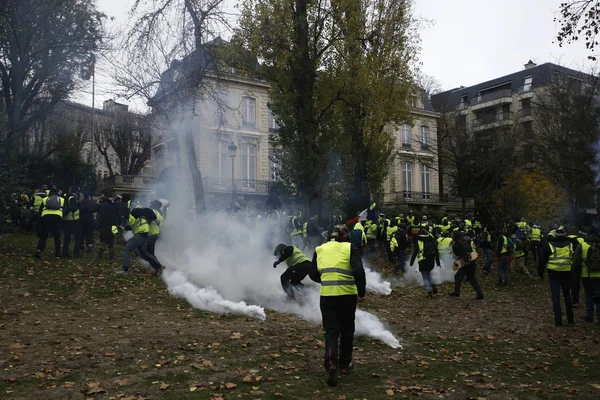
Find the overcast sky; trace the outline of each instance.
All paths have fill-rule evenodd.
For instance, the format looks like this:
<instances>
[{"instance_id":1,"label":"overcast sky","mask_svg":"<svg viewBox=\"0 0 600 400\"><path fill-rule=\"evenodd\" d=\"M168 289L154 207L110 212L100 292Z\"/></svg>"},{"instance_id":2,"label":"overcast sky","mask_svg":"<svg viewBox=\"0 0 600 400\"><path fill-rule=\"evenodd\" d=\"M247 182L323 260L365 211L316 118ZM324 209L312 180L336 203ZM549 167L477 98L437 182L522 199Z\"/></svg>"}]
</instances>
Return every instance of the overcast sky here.
<instances>
[{"instance_id":1,"label":"overcast sky","mask_svg":"<svg viewBox=\"0 0 600 400\"><path fill-rule=\"evenodd\" d=\"M416 14L426 19L431 20L432 24L421 31L422 49L420 56L423 72L436 78L441 84L443 89L451 89L461 85L468 86L518 71L530 59L537 63L553 62L576 69L590 70L595 64L588 60L584 42L559 47L554 41L559 26L553 22L561 0L415 0ZM115 19L111 24L122 25L128 23L127 14L133 0L96 0L99 9ZM97 76L96 107L101 107L102 101L111 98L110 74L99 65ZM91 104L91 87L89 92L76 96L76 101Z\"/></svg>"}]
</instances>

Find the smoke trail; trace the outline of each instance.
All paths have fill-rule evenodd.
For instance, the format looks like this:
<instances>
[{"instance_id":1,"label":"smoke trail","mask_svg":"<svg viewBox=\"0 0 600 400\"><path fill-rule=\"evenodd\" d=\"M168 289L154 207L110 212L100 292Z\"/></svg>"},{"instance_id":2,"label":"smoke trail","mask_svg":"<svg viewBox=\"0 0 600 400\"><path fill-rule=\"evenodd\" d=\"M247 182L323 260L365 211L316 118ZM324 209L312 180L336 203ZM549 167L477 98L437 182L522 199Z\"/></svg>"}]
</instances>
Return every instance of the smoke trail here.
<instances>
[{"instance_id":1,"label":"smoke trail","mask_svg":"<svg viewBox=\"0 0 600 400\"><path fill-rule=\"evenodd\" d=\"M364 262L364 267L366 278L366 291L374 293L388 295L392 293L391 283L382 279L381 275L377 272L372 270L368 262Z\"/></svg>"},{"instance_id":2,"label":"smoke trail","mask_svg":"<svg viewBox=\"0 0 600 400\"><path fill-rule=\"evenodd\" d=\"M169 288L169 292L175 296L184 298L194 307L213 312L223 314L228 313L244 315L261 320L266 320L266 316L263 308L255 305L248 305L244 302L233 302L225 299L212 288L200 288L188 281L182 272L176 271L171 273L167 271L164 274L164 279Z\"/></svg>"},{"instance_id":3,"label":"smoke trail","mask_svg":"<svg viewBox=\"0 0 600 400\"><path fill-rule=\"evenodd\" d=\"M455 271L452 270L453 261L452 257L448 257L440 259L440 267L435 266L431 273L431 275L435 284L440 284L446 282L454 282ZM412 285L423 286L423 279L419 270L418 269L418 261L411 267L408 260L405 264L405 273L400 278L393 280L394 284L402 287Z\"/></svg>"},{"instance_id":4,"label":"smoke trail","mask_svg":"<svg viewBox=\"0 0 600 400\"><path fill-rule=\"evenodd\" d=\"M307 285L301 296L301 304L288 300L281 287L280 278L285 269L285 264L273 269L273 243L286 242L273 236L277 230L265 223L258 223L253 227L248 226L248 222L241 223L220 213L206 214L199 220L189 221L189 214L178 212L174 205L161 232L161 238L157 244L157 257L167 268L164 278L172 294L186 299L194 307L212 312L241 314L262 320L266 318L264 309L297 315L305 320L317 323L321 322L319 302L319 285L312 283L308 277L303 281ZM399 342L373 314L358 310L356 316L356 334L368 336L380 340L394 348L401 347ZM366 272L369 291L385 294L391 293L390 283L383 281L380 275L367 267Z\"/></svg>"}]
</instances>

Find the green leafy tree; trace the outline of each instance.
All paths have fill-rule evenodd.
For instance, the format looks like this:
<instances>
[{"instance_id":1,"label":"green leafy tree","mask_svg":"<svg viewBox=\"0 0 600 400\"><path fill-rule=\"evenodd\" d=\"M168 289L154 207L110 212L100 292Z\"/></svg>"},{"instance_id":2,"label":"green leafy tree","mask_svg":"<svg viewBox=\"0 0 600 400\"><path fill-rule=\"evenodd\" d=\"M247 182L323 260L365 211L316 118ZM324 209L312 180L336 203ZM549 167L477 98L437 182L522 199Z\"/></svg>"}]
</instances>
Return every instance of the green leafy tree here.
<instances>
[{"instance_id":1,"label":"green leafy tree","mask_svg":"<svg viewBox=\"0 0 600 400\"><path fill-rule=\"evenodd\" d=\"M47 117L59 101L66 99L76 87L83 63L89 62L89 54L98 50L103 38L102 23L105 16L96 10L94 3L86 0L4 0L0 4L0 85L3 105L0 109L6 115L1 118L0 132L9 139L7 145L13 148L12 156L18 154L19 149L18 145L32 124Z\"/></svg>"},{"instance_id":2,"label":"green leafy tree","mask_svg":"<svg viewBox=\"0 0 600 400\"><path fill-rule=\"evenodd\" d=\"M320 211L326 198L345 198L347 210L354 212L358 208L367 206L373 193L379 191L389 165L393 143L388 126L409 119L406 95L412 82L410 70L416 43L410 33L411 22L409 1L396 0L366 1L347 0L331 2L323 1L247 0L243 5L238 35L261 62L260 75L272 84L270 91L271 106L280 126L278 163L281 167L279 175L303 199L311 214Z\"/></svg>"}]
</instances>

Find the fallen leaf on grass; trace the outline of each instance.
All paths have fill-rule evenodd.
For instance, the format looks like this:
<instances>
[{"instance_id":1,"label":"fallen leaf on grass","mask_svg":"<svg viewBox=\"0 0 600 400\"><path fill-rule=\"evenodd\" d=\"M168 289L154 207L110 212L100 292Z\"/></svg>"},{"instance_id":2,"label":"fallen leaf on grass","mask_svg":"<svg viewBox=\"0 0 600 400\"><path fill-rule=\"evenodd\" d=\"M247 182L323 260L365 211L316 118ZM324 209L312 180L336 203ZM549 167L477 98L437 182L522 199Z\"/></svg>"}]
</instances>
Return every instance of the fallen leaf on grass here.
<instances>
[{"instance_id":1,"label":"fallen leaf on grass","mask_svg":"<svg viewBox=\"0 0 600 400\"><path fill-rule=\"evenodd\" d=\"M596 389L600 390L600 384L591 384L589 385Z\"/></svg>"},{"instance_id":2,"label":"fallen leaf on grass","mask_svg":"<svg viewBox=\"0 0 600 400\"><path fill-rule=\"evenodd\" d=\"M253 382L252 376L248 375L246 375L242 380L243 382L248 383Z\"/></svg>"},{"instance_id":3,"label":"fallen leaf on grass","mask_svg":"<svg viewBox=\"0 0 600 400\"><path fill-rule=\"evenodd\" d=\"M75 382L70 382L68 381L64 383L62 387L65 388L73 388L75 384Z\"/></svg>"},{"instance_id":4,"label":"fallen leaf on grass","mask_svg":"<svg viewBox=\"0 0 600 400\"><path fill-rule=\"evenodd\" d=\"M227 389L233 389L237 387L237 384L231 383L226 383L225 386Z\"/></svg>"},{"instance_id":5,"label":"fallen leaf on grass","mask_svg":"<svg viewBox=\"0 0 600 400\"><path fill-rule=\"evenodd\" d=\"M202 364L202 366L210 368L214 367L213 363L209 360L205 360Z\"/></svg>"},{"instance_id":6,"label":"fallen leaf on grass","mask_svg":"<svg viewBox=\"0 0 600 400\"><path fill-rule=\"evenodd\" d=\"M168 389L170 385L167 384L163 382L159 387L160 390L164 390Z\"/></svg>"},{"instance_id":7,"label":"fallen leaf on grass","mask_svg":"<svg viewBox=\"0 0 600 400\"><path fill-rule=\"evenodd\" d=\"M190 392L193 392L197 390L197 387L195 386L191 386L189 389Z\"/></svg>"},{"instance_id":8,"label":"fallen leaf on grass","mask_svg":"<svg viewBox=\"0 0 600 400\"><path fill-rule=\"evenodd\" d=\"M387 389L385 392L387 395L392 396L394 395L394 391L391 389Z\"/></svg>"},{"instance_id":9,"label":"fallen leaf on grass","mask_svg":"<svg viewBox=\"0 0 600 400\"><path fill-rule=\"evenodd\" d=\"M114 382L118 384L120 386L126 386L132 383L131 382L131 381L127 379L123 378L124 379L116 379Z\"/></svg>"},{"instance_id":10,"label":"fallen leaf on grass","mask_svg":"<svg viewBox=\"0 0 600 400\"><path fill-rule=\"evenodd\" d=\"M264 393L264 392L260 390L252 390L254 391L250 391L250 394L257 396L265 394Z\"/></svg>"},{"instance_id":11,"label":"fallen leaf on grass","mask_svg":"<svg viewBox=\"0 0 600 400\"><path fill-rule=\"evenodd\" d=\"M106 390L100 387L100 383L98 382L88 383L83 391L84 391L84 393L88 395L93 394L105 393L107 391Z\"/></svg>"},{"instance_id":12,"label":"fallen leaf on grass","mask_svg":"<svg viewBox=\"0 0 600 400\"><path fill-rule=\"evenodd\" d=\"M275 353L271 354L270 353L270 358L273 359L279 358L280 356L279 354Z\"/></svg>"}]
</instances>

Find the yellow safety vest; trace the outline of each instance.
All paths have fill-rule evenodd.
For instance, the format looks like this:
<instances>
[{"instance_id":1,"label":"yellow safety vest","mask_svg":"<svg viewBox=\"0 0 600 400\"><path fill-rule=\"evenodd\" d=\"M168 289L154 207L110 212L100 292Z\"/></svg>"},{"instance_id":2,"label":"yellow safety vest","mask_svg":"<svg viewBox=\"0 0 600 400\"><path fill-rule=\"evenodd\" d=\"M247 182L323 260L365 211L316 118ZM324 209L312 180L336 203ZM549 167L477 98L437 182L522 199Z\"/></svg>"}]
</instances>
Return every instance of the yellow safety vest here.
<instances>
[{"instance_id":1,"label":"yellow safety vest","mask_svg":"<svg viewBox=\"0 0 600 400\"><path fill-rule=\"evenodd\" d=\"M472 224L471 220L467 219L464 220L464 225L465 229L472 228Z\"/></svg>"},{"instance_id":2,"label":"yellow safety vest","mask_svg":"<svg viewBox=\"0 0 600 400\"><path fill-rule=\"evenodd\" d=\"M453 253L451 243L452 243L452 239L448 237L441 237L443 238L438 238L438 249L439 257L442 258L451 258L453 257Z\"/></svg>"},{"instance_id":3,"label":"yellow safety vest","mask_svg":"<svg viewBox=\"0 0 600 400\"><path fill-rule=\"evenodd\" d=\"M33 210L35 213L39 213L40 206L42 205L43 199L47 196L42 197L41 195L34 195L33 200Z\"/></svg>"},{"instance_id":4,"label":"yellow safety vest","mask_svg":"<svg viewBox=\"0 0 600 400\"><path fill-rule=\"evenodd\" d=\"M556 247L549 243L551 254L547 264L547 269L557 271L570 271L572 265L573 247L571 243L567 246L560 248Z\"/></svg>"},{"instance_id":5,"label":"yellow safety vest","mask_svg":"<svg viewBox=\"0 0 600 400\"><path fill-rule=\"evenodd\" d=\"M532 228L531 231L530 240L539 242L541 239L541 230L538 228Z\"/></svg>"},{"instance_id":6,"label":"yellow safety vest","mask_svg":"<svg viewBox=\"0 0 600 400\"><path fill-rule=\"evenodd\" d=\"M285 264L286 263L288 268L292 267L306 261L311 261L301 250L294 246L291 247L293 247L293 251L292 255L285 260Z\"/></svg>"},{"instance_id":7,"label":"yellow safety vest","mask_svg":"<svg viewBox=\"0 0 600 400\"><path fill-rule=\"evenodd\" d=\"M591 246L588 243L584 242L582 244L581 242L582 250L582 258L583 264L582 262L581 277L584 278L600 278L600 271L598 271L590 272L587 265L587 258L588 252Z\"/></svg>"},{"instance_id":8,"label":"yellow safety vest","mask_svg":"<svg viewBox=\"0 0 600 400\"><path fill-rule=\"evenodd\" d=\"M137 218L132 226L132 230L134 235L138 234L142 234L146 233L146 235L149 231L149 225L147 221L144 217L139 217L141 218Z\"/></svg>"},{"instance_id":9,"label":"yellow safety vest","mask_svg":"<svg viewBox=\"0 0 600 400\"><path fill-rule=\"evenodd\" d=\"M418 261L420 262L425 258L423 252L424 254L424 245L423 241L419 240L418 241L418 247L419 251L417 257Z\"/></svg>"},{"instance_id":10,"label":"yellow safety vest","mask_svg":"<svg viewBox=\"0 0 600 400\"><path fill-rule=\"evenodd\" d=\"M392 227L388 226L386 229L386 241L390 241L393 234L394 233L398 230L398 227L396 226Z\"/></svg>"},{"instance_id":11,"label":"yellow safety vest","mask_svg":"<svg viewBox=\"0 0 600 400\"><path fill-rule=\"evenodd\" d=\"M367 228L367 234L366 232L367 239L376 239L377 237L377 228L378 228L377 224L373 223Z\"/></svg>"},{"instance_id":12,"label":"yellow safety vest","mask_svg":"<svg viewBox=\"0 0 600 400\"><path fill-rule=\"evenodd\" d=\"M358 291L355 282L352 268L350 264L351 244L348 242L342 242L330 241L316 248L318 270L321 275L321 285L320 296L358 295Z\"/></svg>"},{"instance_id":13,"label":"yellow safety vest","mask_svg":"<svg viewBox=\"0 0 600 400\"><path fill-rule=\"evenodd\" d=\"M156 216L156 220L152 221L149 226L149 230L148 232L149 236L154 236L159 234L160 232L160 225L161 223L164 219L161 214L158 210L153 210Z\"/></svg>"},{"instance_id":14,"label":"yellow safety vest","mask_svg":"<svg viewBox=\"0 0 600 400\"><path fill-rule=\"evenodd\" d=\"M406 219L411 226L412 227L416 226L414 225L415 217L413 216L407 216Z\"/></svg>"},{"instance_id":15,"label":"yellow safety vest","mask_svg":"<svg viewBox=\"0 0 600 400\"><path fill-rule=\"evenodd\" d=\"M504 253L508 252L508 241L506 237L507 236L503 236L503 244L501 249L500 254L504 254Z\"/></svg>"},{"instance_id":16,"label":"yellow safety vest","mask_svg":"<svg viewBox=\"0 0 600 400\"><path fill-rule=\"evenodd\" d=\"M516 258L520 258L524 256L524 252L523 249L519 250L517 250L517 243L515 243L515 250L514 257Z\"/></svg>"},{"instance_id":17,"label":"yellow safety vest","mask_svg":"<svg viewBox=\"0 0 600 400\"><path fill-rule=\"evenodd\" d=\"M79 209L74 212L70 212L63 217L64 220L72 221L79 220L80 216L80 212ZM69 196L66 200L68 202L71 198L75 198L75 196L71 195L73 196Z\"/></svg>"},{"instance_id":18,"label":"yellow safety vest","mask_svg":"<svg viewBox=\"0 0 600 400\"><path fill-rule=\"evenodd\" d=\"M62 219L63 214L64 200L65 199L59 196L59 200L61 208L57 210L49 209L46 208L46 204L49 198L49 196L42 200L42 205L43 207L41 215L42 217L48 215L57 215L61 217Z\"/></svg>"}]
</instances>

